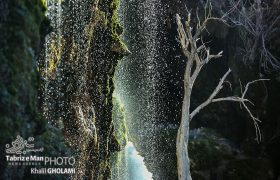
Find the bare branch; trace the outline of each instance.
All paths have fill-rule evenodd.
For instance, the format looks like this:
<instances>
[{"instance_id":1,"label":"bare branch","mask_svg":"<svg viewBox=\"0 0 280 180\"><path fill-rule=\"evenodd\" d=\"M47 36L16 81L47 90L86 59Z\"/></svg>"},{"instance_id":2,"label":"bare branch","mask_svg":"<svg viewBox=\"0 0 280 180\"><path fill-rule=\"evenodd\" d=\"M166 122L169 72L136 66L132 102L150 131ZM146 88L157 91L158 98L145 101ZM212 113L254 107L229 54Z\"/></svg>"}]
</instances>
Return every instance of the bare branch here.
<instances>
[{"instance_id":1,"label":"bare branch","mask_svg":"<svg viewBox=\"0 0 280 180\"><path fill-rule=\"evenodd\" d=\"M202 50L207 48L206 47L204 43L202 45L198 47L197 51L198 53Z\"/></svg>"},{"instance_id":2,"label":"bare branch","mask_svg":"<svg viewBox=\"0 0 280 180\"><path fill-rule=\"evenodd\" d=\"M231 70L229 69L224 75L221 79L220 81L213 92L212 93L207 100L197 107L190 115L190 119L192 119L195 115L199 113L200 111L201 110L211 103L213 100L223 87L223 84L227 76L230 74Z\"/></svg>"},{"instance_id":3,"label":"bare branch","mask_svg":"<svg viewBox=\"0 0 280 180\"><path fill-rule=\"evenodd\" d=\"M214 58L214 59L222 57L223 51L220 51L218 54L214 55L210 55L210 51L208 48L207 52L207 56L205 60L204 58L204 63L208 63L210 60Z\"/></svg>"},{"instance_id":4,"label":"bare branch","mask_svg":"<svg viewBox=\"0 0 280 180\"><path fill-rule=\"evenodd\" d=\"M184 55L188 58L188 62L185 75L187 76L190 75L192 80L188 83L192 86L193 85L195 80L204 64L208 62L212 59L214 58L218 58L222 56L222 52L219 53L215 55L210 54L210 52L209 48L207 49L203 41L199 38L194 35L193 37L192 33L192 29L190 26L191 17L189 12L187 21L185 23L185 29L181 21L181 17L177 14L176 18L178 26L179 42L180 40L181 45ZM211 14L208 14L202 24L198 23L197 27L197 31L201 31L200 33L196 33L197 36L205 29L208 20L212 19L216 19L211 17ZM195 61L195 67L196 67L194 72L191 76L191 70L194 63ZM197 48L197 43L199 40L203 43L202 44L201 46ZM206 54L206 57L203 56Z\"/></svg>"},{"instance_id":5,"label":"bare branch","mask_svg":"<svg viewBox=\"0 0 280 180\"><path fill-rule=\"evenodd\" d=\"M258 125L259 122L261 122L258 118L253 115L246 103L246 102L252 105L254 105L251 101L245 98L247 92L249 88L249 86L257 82L270 80L268 79L258 79L250 82L246 84L244 91L241 90L242 95L241 96L241 97L236 96L232 96L220 98L215 98L220 91L223 87L223 85L226 81L225 80L231 71L230 68L224 75L221 79L220 81L213 92L212 93L207 100L197 107L190 115L190 121L196 115L203 109L207 106L212 103L224 101L228 101L237 102L241 103L253 121L256 131L256 136L258 143L261 139L261 136L260 129Z\"/></svg>"},{"instance_id":6,"label":"bare branch","mask_svg":"<svg viewBox=\"0 0 280 180\"><path fill-rule=\"evenodd\" d=\"M207 24L210 20L214 20L224 22L221 18L211 17L206 17L208 18L204 20L201 24L196 30L196 32L194 36L193 35L194 39L197 39L206 28Z\"/></svg>"},{"instance_id":7,"label":"bare branch","mask_svg":"<svg viewBox=\"0 0 280 180\"><path fill-rule=\"evenodd\" d=\"M178 27L177 29L180 42L183 52L186 57L189 57L190 56L190 52L188 51L189 41L189 40L186 33L184 29L184 27L181 21L181 17L177 14L176 15L176 20Z\"/></svg>"},{"instance_id":8,"label":"bare branch","mask_svg":"<svg viewBox=\"0 0 280 180\"><path fill-rule=\"evenodd\" d=\"M230 0L229 1L232 7L229 14L223 17L227 18L228 24L232 26L240 26L243 28L239 28L240 34L245 34L240 36L243 41L244 45L243 50L243 59L245 64L249 65L253 64L257 62L260 68L266 71L266 72L278 70L280 69L280 58L273 54L269 48L266 46L271 43L273 37L279 32L279 28L280 14L278 10L280 5L277 1L263 3L259 0L247 1L240 0L237 2Z\"/></svg>"},{"instance_id":9,"label":"bare branch","mask_svg":"<svg viewBox=\"0 0 280 180\"><path fill-rule=\"evenodd\" d=\"M246 84L245 89L242 94L242 98L244 98L249 88L249 86L257 82L264 81L269 81L269 79L258 79L253 81L252 81Z\"/></svg>"},{"instance_id":10,"label":"bare branch","mask_svg":"<svg viewBox=\"0 0 280 180\"><path fill-rule=\"evenodd\" d=\"M197 48L197 53L195 55L196 66L195 70L192 75L191 77L191 81L192 85L194 83L196 79L199 74L199 73L203 66L207 63L212 59L216 59L217 58L222 57L222 55L223 51L222 51L215 55L210 55L209 49L205 49L206 53L206 58L203 60L201 60L201 56L198 55L198 50Z\"/></svg>"},{"instance_id":11,"label":"bare branch","mask_svg":"<svg viewBox=\"0 0 280 180\"><path fill-rule=\"evenodd\" d=\"M217 98L212 100L212 103L217 102L223 101L227 101L242 102L248 102L253 105L254 105L250 100L241 98L242 97L233 96L229 96L231 97Z\"/></svg>"}]
</instances>

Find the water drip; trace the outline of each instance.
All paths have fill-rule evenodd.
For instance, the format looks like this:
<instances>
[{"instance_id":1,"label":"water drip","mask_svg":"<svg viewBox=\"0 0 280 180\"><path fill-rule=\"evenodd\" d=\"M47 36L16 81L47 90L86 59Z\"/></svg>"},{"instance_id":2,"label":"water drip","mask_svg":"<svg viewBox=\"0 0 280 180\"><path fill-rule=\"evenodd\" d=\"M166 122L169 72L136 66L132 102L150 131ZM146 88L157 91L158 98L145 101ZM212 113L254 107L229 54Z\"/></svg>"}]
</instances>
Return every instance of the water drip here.
<instances>
[{"instance_id":1,"label":"water drip","mask_svg":"<svg viewBox=\"0 0 280 180\"><path fill-rule=\"evenodd\" d=\"M164 109L163 97L162 92L164 88L162 84L163 80L161 76L162 68L165 64L163 58L159 55L162 50L160 37L162 18L162 7L161 2L157 0L135 1L129 1L121 0L119 10L119 18L124 28L124 32L122 38L132 54L124 58L118 66L115 75L115 88L114 95L118 97L124 106L126 121L128 129L128 140L134 143L130 147L131 150L133 146L144 158L144 161L148 171L152 174L154 179L163 179L168 172L164 169L169 159L170 155L161 150L164 146L162 139L166 138L168 126L163 125L166 120ZM123 168L122 172L126 172L131 168L126 166L120 166L119 169ZM128 154L122 153L122 157ZM163 141L167 142L170 140L166 139Z\"/></svg>"}]
</instances>

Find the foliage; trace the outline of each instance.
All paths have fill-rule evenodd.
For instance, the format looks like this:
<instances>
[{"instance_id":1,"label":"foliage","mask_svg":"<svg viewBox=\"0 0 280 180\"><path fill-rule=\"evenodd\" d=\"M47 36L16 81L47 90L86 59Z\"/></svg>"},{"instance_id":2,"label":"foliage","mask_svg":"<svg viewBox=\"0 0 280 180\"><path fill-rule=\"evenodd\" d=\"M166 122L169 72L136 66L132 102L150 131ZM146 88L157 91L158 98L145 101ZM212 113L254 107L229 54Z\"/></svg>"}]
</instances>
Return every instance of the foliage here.
<instances>
[{"instance_id":1,"label":"foliage","mask_svg":"<svg viewBox=\"0 0 280 180\"><path fill-rule=\"evenodd\" d=\"M196 170L204 170L209 168L210 167L216 167L221 160L226 159L232 158L234 150L227 142L229 140L227 140L223 138L213 130L205 128L198 128L200 129L191 130L190 134L189 145L189 149L191 165L191 169Z\"/></svg>"}]
</instances>

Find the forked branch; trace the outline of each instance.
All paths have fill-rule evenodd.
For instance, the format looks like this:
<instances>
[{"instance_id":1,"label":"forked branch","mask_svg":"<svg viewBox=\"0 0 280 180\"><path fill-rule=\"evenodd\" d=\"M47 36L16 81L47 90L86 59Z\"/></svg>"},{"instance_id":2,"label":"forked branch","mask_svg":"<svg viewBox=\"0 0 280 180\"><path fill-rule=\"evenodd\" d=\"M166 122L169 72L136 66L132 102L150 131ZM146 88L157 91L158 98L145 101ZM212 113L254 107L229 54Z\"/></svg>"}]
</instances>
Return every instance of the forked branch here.
<instances>
[{"instance_id":1,"label":"forked branch","mask_svg":"<svg viewBox=\"0 0 280 180\"><path fill-rule=\"evenodd\" d=\"M211 16L211 13L205 15L205 18L203 22L200 21L199 17L197 17L199 22L197 26L196 31L194 34L193 29L190 25L191 21L191 16L190 11L187 18L187 19L185 23L185 28L182 23L181 18L178 14L176 16L178 36L183 52L186 58L188 59L186 69L186 76L191 79L190 80L189 84L193 86L194 82L203 66L207 63L212 59L214 59L222 57L222 55L223 51L222 51L217 54L210 54L210 48L206 46L204 42L199 38L198 38L206 27L209 20L220 20L219 18L215 18ZM191 70L195 63L195 69L192 74ZM198 43L202 43L201 44L198 48L197 45Z\"/></svg>"},{"instance_id":2,"label":"forked branch","mask_svg":"<svg viewBox=\"0 0 280 180\"><path fill-rule=\"evenodd\" d=\"M254 116L246 103L248 103L252 105L254 105L249 99L245 98L247 92L249 88L249 86L255 83L261 81L265 81L269 79L260 79L252 81L246 84L245 89L243 92L241 90L241 96L231 96L227 97L217 98L216 97L223 88L224 86L225 80L230 73L232 71L229 69L224 75L221 79L216 87L208 99L198 106L190 115L190 120L196 115L203 109L210 104L215 102L228 101L237 102L241 104L245 109L253 121L255 128L257 141L260 141L261 139L261 134L258 122L261 122L258 118Z\"/></svg>"}]
</instances>

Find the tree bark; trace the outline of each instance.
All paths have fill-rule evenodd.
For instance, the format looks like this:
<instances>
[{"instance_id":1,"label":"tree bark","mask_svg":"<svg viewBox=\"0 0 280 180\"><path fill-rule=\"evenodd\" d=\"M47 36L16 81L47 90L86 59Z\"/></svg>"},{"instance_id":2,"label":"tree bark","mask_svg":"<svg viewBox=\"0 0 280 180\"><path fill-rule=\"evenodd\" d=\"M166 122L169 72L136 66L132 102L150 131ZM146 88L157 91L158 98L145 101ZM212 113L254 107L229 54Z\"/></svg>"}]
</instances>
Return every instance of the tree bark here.
<instances>
[{"instance_id":1,"label":"tree bark","mask_svg":"<svg viewBox=\"0 0 280 180\"><path fill-rule=\"evenodd\" d=\"M176 151L177 157L178 177L179 180L192 180L190 172L190 163L188 153L188 145L189 127L189 117L187 117L187 119L183 122L181 124L179 128L179 130L177 134Z\"/></svg>"},{"instance_id":2,"label":"tree bark","mask_svg":"<svg viewBox=\"0 0 280 180\"><path fill-rule=\"evenodd\" d=\"M190 170L190 162L188 154L188 145L189 133L190 113L190 102L191 92L192 88L190 82L189 84L190 78L190 68L188 68L188 64L187 66L184 79L184 96L182 108L182 113L180 126L177 134L176 145L177 164L178 172L178 179L181 180L192 180Z\"/></svg>"}]
</instances>

